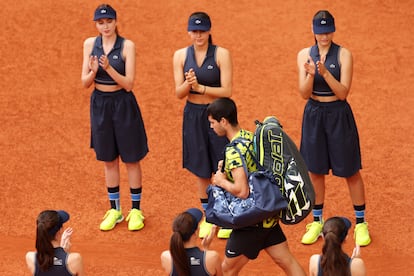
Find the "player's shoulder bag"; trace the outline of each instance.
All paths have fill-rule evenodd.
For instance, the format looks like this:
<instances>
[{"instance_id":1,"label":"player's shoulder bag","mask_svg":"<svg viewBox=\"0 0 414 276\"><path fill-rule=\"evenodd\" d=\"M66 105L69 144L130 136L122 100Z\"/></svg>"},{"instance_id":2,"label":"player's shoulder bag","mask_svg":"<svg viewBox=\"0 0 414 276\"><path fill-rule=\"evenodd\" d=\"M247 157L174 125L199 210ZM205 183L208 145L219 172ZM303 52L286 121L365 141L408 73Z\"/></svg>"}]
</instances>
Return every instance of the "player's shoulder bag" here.
<instances>
[{"instance_id":1,"label":"player's shoulder bag","mask_svg":"<svg viewBox=\"0 0 414 276\"><path fill-rule=\"evenodd\" d=\"M277 118L273 116L268 116L262 122L256 121L256 128L254 138L254 143L257 160L265 169L271 171L283 195L288 202L287 208L282 210L281 217L282 224L295 224L303 220L312 210L315 200L315 194L312 182L309 176L308 170L303 158L295 144L289 136L284 131Z\"/></svg>"},{"instance_id":2,"label":"player's shoulder bag","mask_svg":"<svg viewBox=\"0 0 414 276\"><path fill-rule=\"evenodd\" d=\"M248 198L244 199L238 198L220 187L210 185L207 190L208 196L208 205L206 209L206 221L222 227L235 229L254 225L266 219L273 217L278 216L281 210L287 208L287 202L283 196L271 172L264 169L257 161L254 155L250 150L248 146L252 141L237 138L226 146L236 150L240 156L245 171L248 178L248 183L250 191ZM248 172L247 164L243 155L237 145L240 142L249 152L256 163L258 170L253 172ZM226 162L224 158L223 164Z\"/></svg>"}]
</instances>

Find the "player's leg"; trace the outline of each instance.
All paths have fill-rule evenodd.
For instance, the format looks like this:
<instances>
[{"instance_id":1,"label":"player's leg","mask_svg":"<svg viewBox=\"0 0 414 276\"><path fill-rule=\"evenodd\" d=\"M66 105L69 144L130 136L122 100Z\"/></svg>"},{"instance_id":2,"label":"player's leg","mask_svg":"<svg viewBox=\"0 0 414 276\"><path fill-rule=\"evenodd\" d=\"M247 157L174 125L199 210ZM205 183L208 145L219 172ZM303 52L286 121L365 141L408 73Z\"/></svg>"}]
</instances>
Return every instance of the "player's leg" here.
<instances>
[{"instance_id":1,"label":"player's leg","mask_svg":"<svg viewBox=\"0 0 414 276\"><path fill-rule=\"evenodd\" d=\"M197 187L197 193L199 197L203 211L204 210L205 213L208 203L208 196L206 191L208 186L211 182L210 178L207 178L197 177L196 183ZM212 224L207 222L206 223L205 217L200 224L199 229L199 237L202 238L206 237L210 233L212 228Z\"/></svg>"},{"instance_id":2,"label":"player's leg","mask_svg":"<svg viewBox=\"0 0 414 276\"><path fill-rule=\"evenodd\" d=\"M315 193L315 204L312 211L313 217L313 222L306 226L307 230L302 238L301 242L304 244L311 244L315 243L320 236L321 236L323 224L323 211L325 192L325 175L319 174L310 173L310 177L312 181L314 187Z\"/></svg>"},{"instance_id":3,"label":"player's leg","mask_svg":"<svg viewBox=\"0 0 414 276\"><path fill-rule=\"evenodd\" d=\"M141 230L144 226L144 217L141 210L140 206L142 190L142 173L141 169L140 162L134 162L132 163L125 163L127 169L129 186L130 188L130 194L132 205L131 203L131 208L128 215L126 219L128 222L128 229L131 231Z\"/></svg>"},{"instance_id":4,"label":"player's leg","mask_svg":"<svg viewBox=\"0 0 414 276\"><path fill-rule=\"evenodd\" d=\"M361 246L366 246L370 244L371 240L368 229L368 224L365 220L365 190L363 180L361 175L359 171L351 177L346 178L351 198L353 205L356 218L356 224L354 234L357 245L358 244Z\"/></svg>"},{"instance_id":5,"label":"player's leg","mask_svg":"<svg viewBox=\"0 0 414 276\"><path fill-rule=\"evenodd\" d=\"M230 258L226 256L223 261L222 267L224 275L229 276L238 275L241 270L249 261L247 257L243 255L239 255L239 256L231 258Z\"/></svg>"},{"instance_id":6,"label":"player's leg","mask_svg":"<svg viewBox=\"0 0 414 276\"><path fill-rule=\"evenodd\" d=\"M292 254L289 249L287 242L286 241L281 243L271 246L264 250L269 254L272 259L278 266L282 268L286 275L306 275L305 272L294 256Z\"/></svg>"},{"instance_id":7,"label":"player's leg","mask_svg":"<svg viewBox=\"0 0 414 276\"><path fill-rule=\"evenodd\" d=\"M323 206L325 194L325 175L329 173L330 165L328 142L326 134L326 129L324 117L327 103L318 102L311 99L306 104L303 117L301 141L300 151L304 159L310 173L310 177L314 186L315 196L315 204L312 210L314 221L306 226L306 232L303 236L301 242L304 244L312 244L317 241L322 232L323 222Z\"/></svg>"},{"instance_id":8,"label":"player's leg","mask_svg":"<svg viewBox=\"0 0 414 276\"><path fill-rule=\"evenodd\" d=\"M111 208L106 213L103 220L100 225L100 230L107 231L113 229L117 223L121 222L123 219L120 202L120 191L119 186L120 180L119 161L119 157L114 160L109 162L104 162L105 174L106 185Z\"/></svg>"}]
</instances>

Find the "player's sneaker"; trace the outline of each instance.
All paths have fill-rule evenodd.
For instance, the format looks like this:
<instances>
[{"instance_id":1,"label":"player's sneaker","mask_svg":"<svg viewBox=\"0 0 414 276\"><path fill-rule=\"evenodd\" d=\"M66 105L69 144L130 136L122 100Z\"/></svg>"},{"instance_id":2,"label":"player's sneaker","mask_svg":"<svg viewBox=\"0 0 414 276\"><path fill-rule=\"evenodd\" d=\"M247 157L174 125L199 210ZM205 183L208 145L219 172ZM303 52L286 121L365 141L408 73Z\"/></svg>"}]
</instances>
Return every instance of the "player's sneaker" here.
<instances>
[{"instance_id":1,"label":"player's sneaker","mask_svg":"<svg viewBox=\"0 0 414 276\"><path fill-rule=\"evenodd\" d=\"M232 231L232 229L220 228L217 234L217 237L223 239L227 239L229 238Z\"/></svg>"},{"instance_id":2,"label":"player's sneaker","mask_svg":"<svg viewBox=\"0 0 414 276\"><path fill-rule=\"evenodd\" d=\"M307 245L315 243L322 234L323 223L322 223L318 221L314 221L306 226L306 232L303 236L301 241L303 244L307 244Z\"/></svg>"},{"instance_id":3,"label":"player's sneaker","mask_svg":"<svg viewBox=\"0 0 414 276\"><path fill-rule=\"evenodd\" d=\"M100 226L100 230L104 231L108 231L112 229L117 225L115 224L122 222L123 218L122 212L119 210L113 209L111 209L107 211L103 218L104 219L101 223Z\"/></svg>"},{"instance_id":4,"label":"player's sneaker","mask_svg":"<svg viewBox=\"0 0 414 276\"><path fill-rule=\"evenodd\" d=\"M126 219L127 222L128 220L128 230L132 231L136 231L142 229L144 226L144 222L143 224L144 218L144 217L141 210L133 208L134 209L131 209Z\"/></svg>"},{"instance_id":5,"label":"player's sneaker","mask_svg":"<svg viewBox=\"0 0 414 276\"><path fill-rule=\"evenodd\" d=\"M203 238L207 237L210 233L212 229L213 224L206 222L206 221L204 218L200 224L199 229L199 238Z\"/></svg>"},{"instance_id":6,"label":"player's sneaker","mask_svg":"<svg viewBox=\"0 0 414 276\"><path fill-rule=\"evenodd\" d=\"M361 246L366 246L370 244L371 242L371 240L368 229L368 223L366 222L362 222L364 223L360 223L356 224L354 232L354 237L357 244Z\"/></svg>"}]
</instances>

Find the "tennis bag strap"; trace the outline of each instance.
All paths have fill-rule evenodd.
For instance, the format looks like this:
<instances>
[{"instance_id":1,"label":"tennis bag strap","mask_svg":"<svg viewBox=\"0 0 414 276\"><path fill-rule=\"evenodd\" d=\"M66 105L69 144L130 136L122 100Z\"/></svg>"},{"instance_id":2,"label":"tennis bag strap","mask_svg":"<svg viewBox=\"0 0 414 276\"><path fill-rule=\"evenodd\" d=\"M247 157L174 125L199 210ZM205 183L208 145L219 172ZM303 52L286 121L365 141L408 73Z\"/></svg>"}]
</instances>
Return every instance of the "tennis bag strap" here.
<instances>
[{"instance_id":1,"label":"tennis bag strap","mask_svg":"<svg viewBox=\"0 0 414 276\"><path fill-rule=\"evenodd\" d=\"M237 146L238 143L242 144L247 150L250 154L257 167L257 170L262 171L271 171L266 168L266 167L262 166L262 165L256 157L255 153L252 152L249 147L249 144L252 143L250 140L246 139L240 137L235 139L225 146L227 150L227 147L233 147L239 154L241 158L242 163L245 170L246 176L250 175L244 158L243 159L243 155L240 150ZM226 151L225 149L224 153L222 170L220 171L224 172L224 166L226 158Z\"/></svg>"},{"instance_id":2,"label":"tennis bag strap","mask_svg":"<svg viewBox=\"0 0 414 276\"><path fill-rule=\"evenodd\" d=\"M296 224L303 220L312 210L315 200L315 192L305 163L295 144L287 134L283 131L282 127L277 118L273 116L265 117L263 122L256 121L255 141L254 142L257 160L264 168L271 171L278 184L281 188L282 193L288 202L288 207L282 211L281 219L283 224Z\"/></svg>"}]
</instances>

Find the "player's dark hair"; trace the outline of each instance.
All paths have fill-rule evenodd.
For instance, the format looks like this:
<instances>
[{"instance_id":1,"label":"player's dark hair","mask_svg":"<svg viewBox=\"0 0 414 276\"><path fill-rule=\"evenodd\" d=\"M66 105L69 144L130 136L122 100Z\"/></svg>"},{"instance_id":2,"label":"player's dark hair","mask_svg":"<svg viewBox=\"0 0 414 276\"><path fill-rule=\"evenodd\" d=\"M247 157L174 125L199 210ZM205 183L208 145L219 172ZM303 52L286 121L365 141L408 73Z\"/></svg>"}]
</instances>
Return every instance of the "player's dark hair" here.
<instances>
[{"instance_id":1,"label":"player's dark hair","mask_svg":"<svg viewBox=\"0 0 414 276\"><path fill-rule=\"evenodd\" d=\"M329 11L325 10L318 10L320 11L316 12L313 18L313 19L332 18L333 18L333 16Z\"/></svg>"},{"instance_id":2,"label":"player's dark hair","mask_svg":"<svg viewBox=\"0 0 414 276\"><path fill-rule=\"evenodd\" d=\"M214 120L219 121L223 118L224 118L233 126L234 126L238 125L237 110L236 104L233 100L229 98L223 97L224 98L219 98L213 101L207 108L207 114L211 116Z\"/></svg>"},{"instance_id":3,"label":"player's dark hair","mask_svg":"<svg viewBox=\"0 0 414 276\"><path fill-rule=\"evenodd\" d=\"M180 276L191 276L190 261L187 256L186 251L184 247L184 242L188 241L194 233L194 219L192 215L186 212L183 212L174 219L172 227L173 233L170 239L170 251L172 258L174 267Z\"/></svg>"},{"instance_id":4,"label":"player's dark hair","mask_svg":"<svg viewBox=\"0 0 414 276\"><path fill-rule=\"evenodd\" d=\"M37 253L36 257L39 267L41 271L45 271L49 269L53 265L54 253L54 248L52 244L52 240L55 240L56 232L52 231L59 223L59 217L57 212L52 210L45 210L40 213L37 219L36 244Z\"/></svg>"},{"instance_id":5,"label":"player's dark hair","mask_svg":"<svg viewBox=\"0 0 414 276\"><path fill-rule=\"evenodd\" d=\"M207 19L211 21L209 15L207 13L199 11L200 12L195 12L190 15L189 19L199 18L202 19ZM208 41L209 44L212 44L212 37L211 33L210 33Z\"/></svg>"},{"instance_id":6,"label":"player's dark hair","mask_svg":"<svg viewBox=\"0 0 414 276\"><path fill-rule=\"evenodd\" d=\"M346 230L346 226L343 220L339 217L332 217L325 221L323 228L324 242L321 259L320 261L323 275L326 275L351 276L350 268L347 254L342 250L343 234Z\"/></svg>"}]
</instances>

